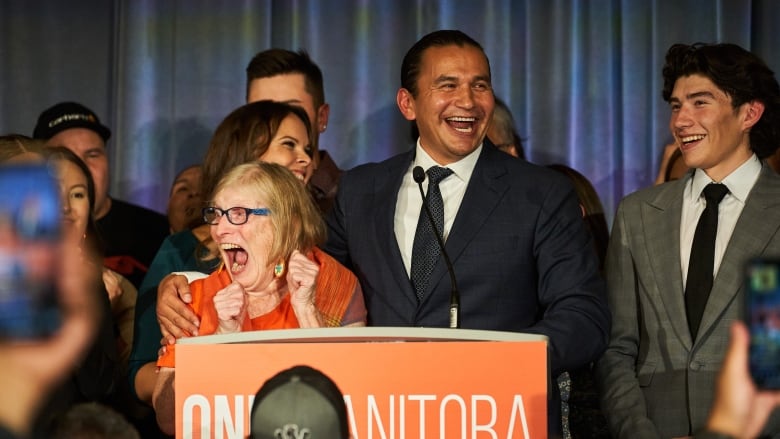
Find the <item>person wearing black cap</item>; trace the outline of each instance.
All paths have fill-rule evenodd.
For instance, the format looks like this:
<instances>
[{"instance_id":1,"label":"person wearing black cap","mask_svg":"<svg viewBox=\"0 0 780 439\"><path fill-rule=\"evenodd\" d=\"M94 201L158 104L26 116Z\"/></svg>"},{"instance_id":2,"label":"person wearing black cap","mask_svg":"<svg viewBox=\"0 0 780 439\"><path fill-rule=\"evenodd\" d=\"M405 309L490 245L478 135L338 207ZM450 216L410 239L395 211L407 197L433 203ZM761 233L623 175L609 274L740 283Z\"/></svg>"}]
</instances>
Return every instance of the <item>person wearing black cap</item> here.
<instances>
[{"instance_id":1,"label":"person wearing black cap","mask_svg":"<svg viewBox=\"0 0 780 439\"><path fill-rule=\"evenodd\" d=\"M106 143L111 135L111 131L101 123L96 114L88 108L76 102L61 102L43 111L38 118L33 134L34 138L46 140L47 146L64 146L73 151L88 165L95 183L95 198L94 215L104 246L105 265L124 276L138 288L141 283L149 265L163 240L169 233L168 221L164 215L142 207L110 197L108 191L110 180Z\"/></svg>"},{"instance_id":2,"label":"person wearing black cap","mask_svg":"<svg viewBox=\"0 0 780 439\"><path fill-rule=\"evenodd\" d=\"M346 439L350 437L347 411L342 392L334 382L321 371L305 365L298 365L280 372L266 381L257 392L251 410L251 428L250 439L268 439L293 437Z\"/></svg>"}]
</instances>

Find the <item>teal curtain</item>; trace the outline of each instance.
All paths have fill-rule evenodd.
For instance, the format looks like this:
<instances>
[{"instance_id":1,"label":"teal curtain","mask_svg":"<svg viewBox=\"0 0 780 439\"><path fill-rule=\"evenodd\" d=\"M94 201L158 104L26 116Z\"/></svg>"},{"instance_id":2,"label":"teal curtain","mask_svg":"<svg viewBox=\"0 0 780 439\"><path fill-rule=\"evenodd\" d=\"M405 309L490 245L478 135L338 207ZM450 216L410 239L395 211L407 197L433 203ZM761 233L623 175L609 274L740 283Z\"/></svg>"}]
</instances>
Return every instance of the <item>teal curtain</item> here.
<instances>
[{"instance_id":1,"label":"teal curtain","mask_svg":"<svg viewBox=\"0 0 780 439\"><path fill-rule=\"evenodd\" d=\"M245 65L256 52L272 47L307 50L323 70L331 117L320 143L342 168L384 159L410 147L409 128L395 106L401 59L408 48L423 34L442 28L459 28L482 43L490 59L496 96L505 100L513 111L529 160L540 164L565 163L579 170L594 182L610 218L622 196L653 183L664 144L669 141L667 105L661 100L661 69L666 49L675 42L733 42L756 52L776 71L780 71L780 2L769 0L324 0L70 0L1 0L0 5L0 132L31 133L39 111L61 100L76 100L92 107L114 132L109 144L112 195L163 211L172 179L179 169L201 160L211 133L223 116L245 101Z\"/></svg>"}]
</instances>

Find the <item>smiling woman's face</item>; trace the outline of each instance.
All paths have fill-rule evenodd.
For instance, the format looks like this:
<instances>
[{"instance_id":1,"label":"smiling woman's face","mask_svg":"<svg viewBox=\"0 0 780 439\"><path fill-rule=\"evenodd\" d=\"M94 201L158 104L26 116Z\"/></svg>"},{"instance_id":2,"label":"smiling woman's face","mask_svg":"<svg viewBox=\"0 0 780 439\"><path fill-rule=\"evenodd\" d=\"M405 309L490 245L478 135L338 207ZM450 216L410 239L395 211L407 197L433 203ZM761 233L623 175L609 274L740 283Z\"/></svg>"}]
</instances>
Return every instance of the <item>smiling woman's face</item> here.
<instances>
[{"instance_id":1,"label":"smiling woman's face","mask_svg":"<svg viewBox=\"0 0 780 439\"><path fill-rule=\"evenodd\" d=\"M67 160L57 160L57 166L58 178L60 189L62 208L63 234L70 239L79 240L86 232L90 214L90 202L88 197L87 178L77 165Z\"/></svg>"},{"instance_id":2,"label":"smiling woman's face","mask_svg":"<svg viewBox=\"0 0 780 439\"><path fill-rule=\"evenodd\" d=\"M228 221L227 216L223 214L218 223L210 228L212 237L217 244L225 265L233 280L238 282L248 291L259 291L263 289L274 279L273 268L277 261L268 261L268 255L273 242L274 234L271 219L267 216L249 214L246 223L239 225L232 224ZM225 187L215 195L213 206L225 210L235 207L244 207L252 209L267 207L266 203L239 185Z\"/></svg>"},{"instance_id":3,"label":"smiling woman's face","mask_svg":"<svg viewBox=\"0 0 780 439\"><path fill-rule=\"evenodd\" d=\"M281 123L274 137L271 141L265 153L259 157L261 161L278 164L288 168L297 177L305 183L312 174L308 170L312 165L311 154L312 152L309 137L303 121L293 114L289 114Z\"/></svg>"}]
</instances>

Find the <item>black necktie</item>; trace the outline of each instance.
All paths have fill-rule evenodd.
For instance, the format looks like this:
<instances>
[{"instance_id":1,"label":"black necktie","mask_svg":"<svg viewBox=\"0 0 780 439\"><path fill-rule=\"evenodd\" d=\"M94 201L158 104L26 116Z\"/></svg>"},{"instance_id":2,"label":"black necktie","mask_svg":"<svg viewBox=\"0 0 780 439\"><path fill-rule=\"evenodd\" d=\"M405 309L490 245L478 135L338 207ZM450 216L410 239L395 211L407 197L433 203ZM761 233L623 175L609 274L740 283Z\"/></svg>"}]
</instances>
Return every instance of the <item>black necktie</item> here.
<instances>
[{"instance_id":1,"label":"black necktie","mask_svg":"<svg viewBox=\"0 0 780 439\"><path fill-rule=\"evenodd\" d=\"M440 249L429 220L426 216L424 204L421 209L413 244L410 277L418 299L422 299L426 287L431 273L440 253ZM443 201L439 185L442 180L453 173L451 169L434 166L426 171L429 179L427 197L428 204L438 231L436 233L441 234L443 229L444 215Z\"/></svg>"},{"instance_id":2,"label":"black necktie","mask_svg":"<svg viewBox=\"0 0 780 439\"><path fill-rule=\"evenodd\" d=\"M695 340L704 309L711 291L713 282L714 260L715 243L718 221L718 205L725 195L729 192L727 187L722 184L710 183L704 188L703 193L706 200L706 206L700 218L695 231L690 257L685 294L686 313L691 337Z\"/></svg>"}]
</instances>

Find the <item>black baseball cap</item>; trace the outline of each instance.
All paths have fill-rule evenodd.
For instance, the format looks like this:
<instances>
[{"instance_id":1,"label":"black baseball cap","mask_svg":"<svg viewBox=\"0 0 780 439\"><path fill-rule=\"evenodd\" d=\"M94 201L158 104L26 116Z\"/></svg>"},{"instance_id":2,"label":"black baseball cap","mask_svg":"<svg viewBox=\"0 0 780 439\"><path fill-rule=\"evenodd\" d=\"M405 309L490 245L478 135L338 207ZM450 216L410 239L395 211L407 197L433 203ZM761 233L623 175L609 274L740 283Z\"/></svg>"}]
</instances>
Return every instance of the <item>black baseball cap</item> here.
<instances>
[{"instance_id":1,"label":"black baseball cap","mask_svg":"<svg viewBox=\"0 0 780 439\"><path fill-rule=\"evenodd\" d=\"M106 142L111 136L111 131L106 126L102 125L96 114L88 108L78 103L72 102L61 102L47 109L40 114L33 132L33 138L47 140L62 131L72 128L83 128L91 130L95 132Z\"/></svg>"},{"instance_id":2,"label":"black baseball cap","mask_svg":"<svg viewBox=\"0 0 780 439\"><path fill-rule=\"evenodd\" d=\"M273 439L281 437L297 437L335 439L345 439L350 438L346 407L342 393L334 382L322 372L308 366L300 365L280 372L265 382L255 396L251 412L251 439Z\"/></svg>"}]
</instances>

